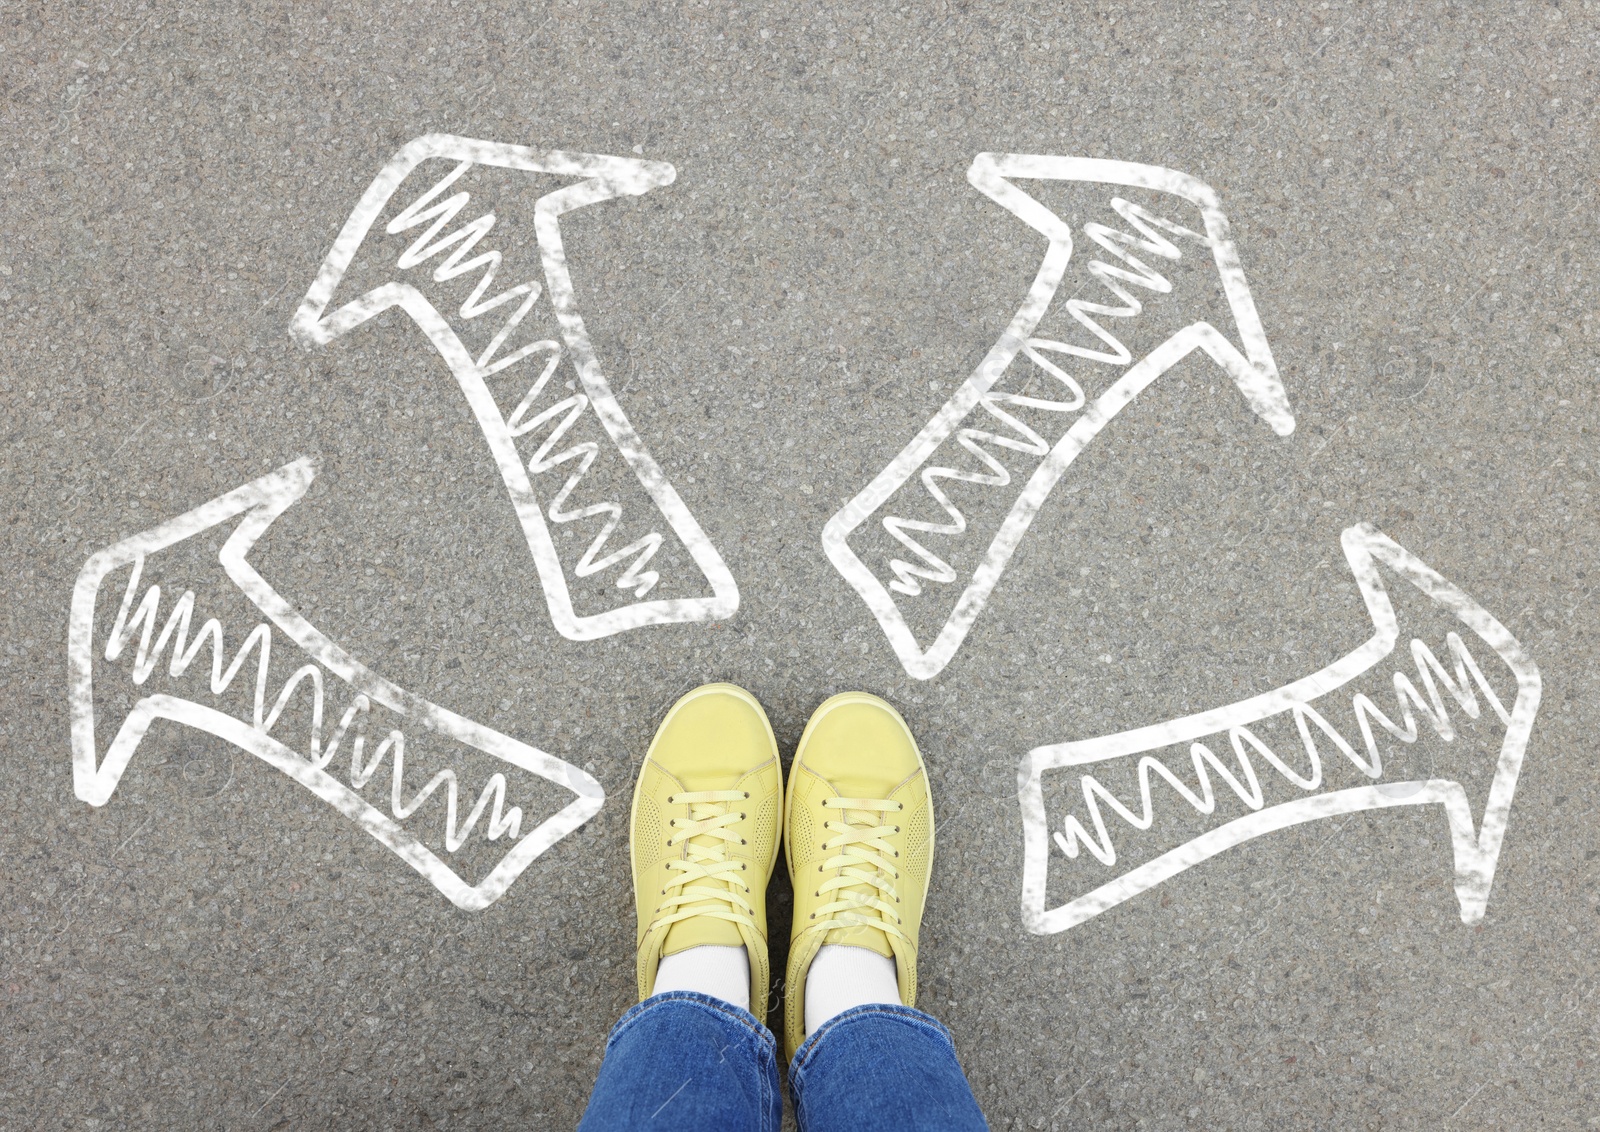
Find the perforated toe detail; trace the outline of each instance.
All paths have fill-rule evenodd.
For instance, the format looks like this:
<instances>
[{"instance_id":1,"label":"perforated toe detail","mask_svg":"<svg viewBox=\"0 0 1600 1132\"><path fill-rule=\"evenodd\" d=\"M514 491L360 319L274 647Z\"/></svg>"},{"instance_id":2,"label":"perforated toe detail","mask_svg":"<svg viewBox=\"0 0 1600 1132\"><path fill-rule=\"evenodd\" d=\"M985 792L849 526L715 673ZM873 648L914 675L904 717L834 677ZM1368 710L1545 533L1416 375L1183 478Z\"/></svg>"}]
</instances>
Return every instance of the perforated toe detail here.
<instances>
[{"instance_id":1,"label":"perforated toe detail","mask_svg":"<svg viewBox=\"0 0 1600 1132\"><path fill-rule=\"evenodd\" d=\"M777 799L770 798L760 805L755 821L753 843L761 854L768 852L768 847L773 844L777 831Z\"/></svg>"},{"instance_id":2,"label":"perforated toe detail","mask_svg":"<svg viewBox=\"0 0 1600 1132\"><path fill-rule=\"evenodd\" d=\"M638 868L646 868L660 861L667 853L665 828L659 812L653 800L647 795L642 795L637 800L634 817L633 840L633 855Z\"/></svg>"},{"instance_id":3,"label":"perforated toe detail","mask_svg":"<svg viewBox=\"0 0 1600 1132\"><path fill-rule=\"evenodd\" d=\"M799 868L814 853L814 835L811 817L805 805L796 805L788 815L789 823L787 834L790 840L792 858Z\"/></svg>"},{"instance_id":4,"label":"perforated toe detail","mask_svg":"<svg viewBox=\"0 0 1600 1132\"><path fill-rule=\"evenodd\" d=\"M929 864L928 855L930 822L927 808L923 807L914 812L905 823L906 835L905 848L902 852L904 863L902 867L905 872L918 877L926 877Z\"/></svg>"}]
</instances>

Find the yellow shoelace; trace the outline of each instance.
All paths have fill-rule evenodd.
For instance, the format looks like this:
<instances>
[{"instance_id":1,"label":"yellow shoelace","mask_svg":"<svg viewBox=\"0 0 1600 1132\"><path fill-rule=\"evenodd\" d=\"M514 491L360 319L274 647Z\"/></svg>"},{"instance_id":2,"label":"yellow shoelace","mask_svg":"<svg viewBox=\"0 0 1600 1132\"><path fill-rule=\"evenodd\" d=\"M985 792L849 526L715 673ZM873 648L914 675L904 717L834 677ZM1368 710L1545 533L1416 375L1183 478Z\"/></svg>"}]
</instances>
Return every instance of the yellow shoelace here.
<instances>
[{"instance_id":1,"label":"yellow shoelace","mask_svg":"<svg viewBox=\"0 0 1600 1132\"><path fill-rule=\"evenodd\" d=\"M749 800L749 793L735 790L684 792L667 798L667 805L687 805L690 809L689 817L673 817L668 823L673 832L666 841L669 847L686 844L688 858L667 860L667 870L673 874L662 890L663 899L653 924L664 927L695 916L708 916L757 929L753 905L743 897L751 889L738 874L747 871L747 863L728 858L729 844L745 845L745 840L729 828L747 816L734 805Z\"/></svg>"},{"instance_id":2,"label":"yellow shoelace","mask_svg":"<svg viewBox=\"0 0 1600 1132\"><path fill-rule=\"evenodd\" d=\"M835 852L818 865L818 872L838 871L836 875L823 881L816 891L817 897L836 892L836 898L818 909L811 918L824 928L868 927L910 943L910 939L899 927L901 920L897 887L899 851L885 838L900 832L900 825L885 822L885 815L904 811L903 803L886 799L830 798L821 801L823 808L841 810L841 820L824 821L824 829L835 835L822 843L822 850Z\"/></svg>"}]
</instances>

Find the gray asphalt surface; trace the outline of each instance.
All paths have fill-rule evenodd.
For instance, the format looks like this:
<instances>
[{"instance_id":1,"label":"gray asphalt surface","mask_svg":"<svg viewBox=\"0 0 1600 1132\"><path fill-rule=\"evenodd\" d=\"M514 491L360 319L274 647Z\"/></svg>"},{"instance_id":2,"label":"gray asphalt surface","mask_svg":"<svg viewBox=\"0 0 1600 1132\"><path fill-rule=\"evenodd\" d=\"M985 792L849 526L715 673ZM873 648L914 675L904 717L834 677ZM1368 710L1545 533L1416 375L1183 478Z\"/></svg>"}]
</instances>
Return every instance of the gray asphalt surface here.
<instances>
[{"instance_id":1,"label":"gray asphalt surface","mask_svg":"<svg viewBox=\"0 0 1600 1132\"><path fill-rule=\"evenodd\" d=\"M1600 11L1594 3L711 6L429 4L0 4L0 339L7 600L0 680L0 1128L571 1128L583 1108L610 1024L634 999L626 798L657 718L680 692L709 679L736 680L762 697L787 753L824 696L861 687L897 703L919 735L936 792L939 850L921 960L922 1006L950 1025L990 1125L1000 1128L1587 1128L1600 1121L1597 575L1596 89ZM1034 279L1045 241L966 182L980 151L1098 157L1172 167L1218 192L1299 426L1279 439L1203 356L1187 359L1110 424L1051 495L963 647L935 679L909 678L867 608L822 554L821 528L934 414L994 343ZM577 302L620 403L739 584L739 611L722 622L644 627L586 643L559 636L491 454L442 358L397 310L312 351L290 341L288 323L346 217L385 161L411 139L432 132L672 163L675 183L564 218ZM1032 747L1153 724L1289 684L1357 647L1372 631L1338 539L1370 521L1505 623L1542 672L1542 693L1482 922L1462 923L1443 808L1423 805L1314 821L1247 842L1062 933L1025 929L1017 766ZM486 911L463 911L351 820L260 759L198 728L156 722L103 807L74 796L66 650L72 586L89 555L304 456L317 458L318 478L250 556L265 578L332 641L388 681L591 772L608 794L600 814L544 852ZM252 611L215 561L223 527L149 562L170 603L188 586L238 641ZM1471 725L1451 703L1460 734L1397 753L1464 782L1477 820L1506 729L1487 711ZM508 281L534 260L530 196L505 177L476 191L499 200ZM127 657L96 669L98 739L109 740L135 698ZM1103 189L1054 185L1037 194L1074 225L1117 222ZM1217 814L1202 820L1158 785L1155 814L1188 837L1248 811L1218 782ZM1450 614L1393 584L1404 627L1443 650ZM1115 871L1051 848L1052 904ZM1216 302L1203 269L1137 328L1148 351L1159 321ZM669 540L658 597L704 588ZM580 612L619 604L613 570L574 590ZM1006 504L967 484L964 510L992 533ZM1046 794L1052 821L1084 807L1064 772ZM776 971L787 932L787 881L773 886ZM480 839L461 858L477 878L504 852ZM529 788L529 827L571 798ZM202 666L164 685L209 704ZM1358 686L1392 707L1394 662ZM1132 765L1102 776L1137 808ZM1480 640L1472 651L1504 694L1507 675ZM594 482L649 501L597 461Z\"/></svg>"}]
</instances>

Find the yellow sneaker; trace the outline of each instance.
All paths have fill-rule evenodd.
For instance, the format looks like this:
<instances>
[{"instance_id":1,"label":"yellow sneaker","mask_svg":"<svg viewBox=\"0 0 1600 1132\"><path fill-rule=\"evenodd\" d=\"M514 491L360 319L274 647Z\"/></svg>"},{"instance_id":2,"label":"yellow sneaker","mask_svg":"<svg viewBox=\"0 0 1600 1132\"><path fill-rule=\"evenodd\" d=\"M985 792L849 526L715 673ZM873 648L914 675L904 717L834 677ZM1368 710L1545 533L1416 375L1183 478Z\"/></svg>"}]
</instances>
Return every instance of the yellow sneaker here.
<instances>
[{"instance_id":1,"label":"yellow sneaker","mask_svg":"<svg viewBox=\"0 0 1600 1132\"><path fill-rule=\"evenodd\" d=\"M776 743L764 710L749 692L730 684L709 684L684 695L668 712L647 752L634 795L629 829L637 918L637 980L641 1001L652 993L661 958L701 945L745 946L749 956L752 1014L765 1018L770 980L764 894L777 855L782 779Z\"/></svg>"},{"instance_id":2,"label":"yellow sneaker","mask_svg":"<svg viewBox=\"0 0 1600 1132\"><path fill-rule=\"evenodd\" d=\"M790 1058L805 1039L805 982L813 959L824 943L863 947L895 960L902 1003L915 1006L917 939L931 871L934 836L931 797L924 766L914 738L901 716L885 701L865 693L844 693L828 699L816 710L803 733L792 765L785 809L786 857L794 889L794 918L786 981L785 1036Z\"/></svg>"}]
</instances>

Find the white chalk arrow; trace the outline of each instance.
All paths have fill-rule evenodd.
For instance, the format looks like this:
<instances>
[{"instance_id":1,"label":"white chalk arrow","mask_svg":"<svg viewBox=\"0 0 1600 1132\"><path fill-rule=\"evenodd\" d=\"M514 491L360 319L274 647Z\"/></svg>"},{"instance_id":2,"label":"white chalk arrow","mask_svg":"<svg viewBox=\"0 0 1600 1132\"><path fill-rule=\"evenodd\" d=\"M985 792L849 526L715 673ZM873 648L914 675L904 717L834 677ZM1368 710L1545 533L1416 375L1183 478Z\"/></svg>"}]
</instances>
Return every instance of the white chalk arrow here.
<instances>
[{"instance_id":1,"label":"white chalk arrow","mask_svg":"<svg viewBox=\"0 0 1600 1132\"><path fill-rule=\"evenodd\" d=\"M448 365L485 436L523 529L556 630L571 640L589 640L645 625L727 618L738 608L738 589L725 563L634 430L608 384L576 304L559 223L566 212L623 195L639 195L672 182L676 171L666 163L608 156L533 149L434 133L409 142L380 171L346 222L291 323L292 334L306 346L324 346L392 306L412 317ZM620 567L615 586L643 599L660 578L652 564L665 536L653 529L618 550L607 544L623 521L623 507L613 500L578 504L571 498L603 451L594 440L560 448L569 433L591 412L703 575L712 591L706 596L644 600L581 616L573 606L566 569L579 579ZM469 192L450 189L476 165L582 179L538 198L532 213L544 281L527 280L491 294L503 257L482 246L498 219L492 211L449 229L470 202ZM390 278L332 311L326 309L376 221L419 165L440 159L453 163L385 224L388 235L422 230L392 264L379 265ZM476 285L458 307L456 325L404 273L428 263L433 283L448 283L465 276ZM563 565L547 525L598 520L599 530L577 562ZM457 327L496 310L505 320L476 357L465 345ZM489 378L518 366L527 392L505 413L489 388ZM547 294L561 339L530 335L521 324ZM556 376L569 363L581 387L564 396ZM538 493L534 479L548 476L550 489Z\"/></svg>"},{"instance_id":2,"label":"white chalk arrow","mask_svg":"<svg viewBox=\"0 0 1600 1132\"><path fill-rule=\"evenodd\" d=\"M304 458L145 532L129 537L92 556L81 570L73 592L68 643L74 788L79 798L97 807L108 802L147 730L157 719L168 719L211 733L274 766L362 826L461 908L475 911L495 902L538 855L599 812L605 797L594 777L554 756L455 714L372 673L303 619L246 560L250 549L279 515L305 494L316 472ZM190 589L172 604L163 624L159 584L141 590L146 557L228 522L237 524L218 554L223 571L267 620L233 627L228 635L240 643L231 661L225 658L223 625L213 617L194 631L196 596ZM179 678L197 661L206 671L200 696L151 693L137 700L103 753L97 753L94 669L97 648L106 660L131 662L131 682L142 687L170 649L167 674ZM427 733L488 755L499 765L464 818L458 815L458 774L446 766L413 792L404 785L406 745ZM561 810L525 833L520 808L505 803L534 778L548 780L575 795ZM484 838L509 843L500 861L474 885L445 860L463 845L481 821ZM101 645L95 627L97 597L107 576L126 567L130 572L118 615ZM309 703L313 720L308 743L293 746L272 731L297 696ZM253 707L243 720L212 705L243 674L253 691ZM287 677L274 687L273 654L291 646L301 651ZM375 747L369 746L368 719L385 712L391 717ZM348 687L342 714L335 716L336 681ZM349 775L337 777L335 758L349 761ZM371 800L361 792L371 782L379 798Z\"/></svg>"},{"instance_id":3,"label":"white chalk arrow","mask_svg":"<svg viewBox=\"0 0 1600 1132\"><path fill-rule=\"evenodd\" d=\"M1033 749L1018 771L1025 852L1022 906L1025 925L1037 934L1066 930L1233 846L1279 829L1337 815L1401 806L1440 805L1447 819L1453 847L1456 894L1463 922L1477 922L1484 913L1541 691L1540 671L1510 632L1472 599L1369 524L1346 529L1342 546L1375 628L1371 639L1331 665L1279 689L1213 710L1121 733ZM1384 782L1383 746L1419 740L1419 715L1442 741L1454 741L1458 732L1441 690L1467 718L1477 720L1486 708L1506 727L1480 817L1475 823L1467 785L1444 777ZM1397 655L1402 634L1379 567L1418 589L1454 616L1503 663L1517 684L1511 706L1496 692L1466 641L1454 631L1445 637L1444 659L1417 636ZM1161 778L1186 805L1219 824L1174 846L1162 832L1151 777ZM1135 758L1139 799L1125 803L1083 768ZM1341 789L1324 789L1324 752L1347 761L1374 784ZM1074 894L1056 907L1047 907L1046 887L1052 862L1071 871L1063 882ZM1293 726L1296 750L1286 756L1260 737L1275 722L1281 732ZM1059 806L1046 806L1044 775L1069 770ZM1134 838L1143 863L1119 872L1118 838ZM1370 692L1387 699L1378 679L1388 667L1398 722L1378 706ZM1346 715L1358 734L1342 733L1328 717ZM1348 687L1369 672L1374 678L1364 692ZM1214 792L1210 774L1215 773L1229 789ZM1106 822L1106 810L1119 820L1116 836ZM1277 773L1258 777L1257 759ZM1296 796L1274 802L1286 790Z\"/></svg>"},{"instance_id":4,"label":"white chalk arrow","mask_svg":"<svg viewBox=\"0 0 1600 1132\"><path fill-rule=\"evenodd\" d=\"M868 605L910 676L926 680L941 671L957 652L1050 491L1091 440L1150 383L1197 350L1211 357L1230 377L1251 407L1279 436L1293 432L1294 420L1217 197L1208 185L1175 170L1117 161L1049 156L979 154L967 175L974 186L1048 239L1044 260L1021 308L971 376L892 462L826 525L822 542L829 559ZM1017 179L1087 182L1160 192L1200 209L1203 230L1196 232L1117 196L1110 203L1134 234L1090 222L1082 231L1106 258L1089 261L1086 271L1109 290L1114 302L1069 298L1060 307L1099 341L1095 348L1034 336L1054 300L1074 250L1068 224L1011 182ZM894 595L920 596L925 584L948 585L959 580L957 571L924 541L930 535L973 538L975 524L952 501L940 482L962 482L995 489L1012 488L1012 474L996 456L998 450L1041 459L1016 496L931 644L922 647ZM1171 284L1140 258L1177 260L1185 254L1178 240L1210 250L1234 323L1238 344L1203 319L1179 330L1138 360L1101 320L1137 317L1143 305L1130 286L1162 295ZM885 514L881 526L913 556L870 567L848 540L915 475L946 519L935 521ZM1093 402L1052 357L1074 356L1119 375ZM1014 415L1020 409L1076 416L1054 444ZM1020 390L1034 377L1061 385L1055 399L998 388L1021 357L1028 371L1011 383ZM946 444L952 440L980 465L962 467L934 462L961 457Z\"/></svg>"}]
</instances>

